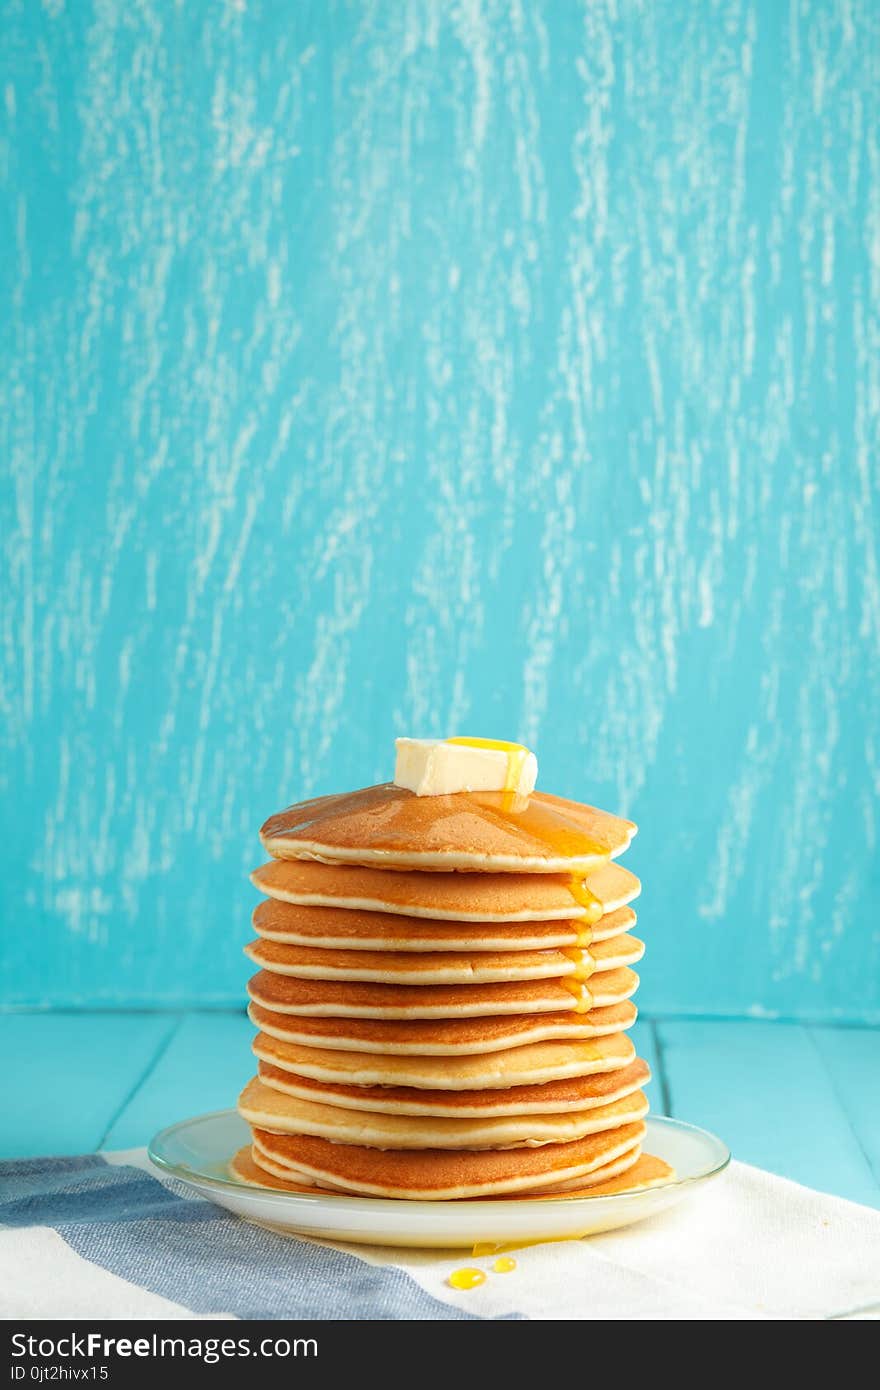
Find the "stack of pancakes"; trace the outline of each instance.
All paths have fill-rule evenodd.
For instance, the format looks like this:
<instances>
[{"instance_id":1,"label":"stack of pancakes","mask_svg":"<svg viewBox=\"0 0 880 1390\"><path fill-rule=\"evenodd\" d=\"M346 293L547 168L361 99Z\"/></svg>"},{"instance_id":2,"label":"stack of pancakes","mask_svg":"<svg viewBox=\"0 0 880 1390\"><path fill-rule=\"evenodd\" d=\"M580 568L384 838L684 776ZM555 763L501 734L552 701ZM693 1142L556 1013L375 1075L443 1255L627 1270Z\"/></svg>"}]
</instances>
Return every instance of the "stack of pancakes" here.
<instances>
[{"instance_id":1,"label":"stack of pancakes","mask_svg":"<svg viewBox=\"0 0 880 1390\"><path fill-rule=\"evenodd\" d=\"M257 939L245 949L259 969L249 984L258 1073L241 1094L238 1108L252 1129L252 1146L234 1157L233 1172L244 1181L275 1188L422 1199L599 1194L653 1185L671 1175L667 1164L642 1153L648 1070L625 1031L634 1023L641 942L631 934L639 880L612 860L627 847L637 827L618 817L546 794L469 793L426 797L386 784L293 806L265 823L260 838L273 859L251 876L265 897L252 916Z\"/></svg>"}]
</instances>

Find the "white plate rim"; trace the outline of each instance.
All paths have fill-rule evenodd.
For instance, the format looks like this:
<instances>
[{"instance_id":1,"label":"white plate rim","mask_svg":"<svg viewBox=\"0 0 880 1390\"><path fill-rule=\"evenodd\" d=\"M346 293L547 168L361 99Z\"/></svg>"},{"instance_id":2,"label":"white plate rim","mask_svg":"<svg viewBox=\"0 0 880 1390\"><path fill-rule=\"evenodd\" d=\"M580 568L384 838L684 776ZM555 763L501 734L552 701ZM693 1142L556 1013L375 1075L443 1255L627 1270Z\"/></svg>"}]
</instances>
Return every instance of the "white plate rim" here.
<instances>
[{"instance_id":1,"label":"white plate rim","mask_svg":"<svg viewBox=\"0 0 880 1390\"><path fill-rule=\"evenodd\" d=\"M157 1148L180 1130L202 1122L240 1117L235 1109L230 1107L187 1117L157 1131L146 1148L151 1164L170 1177L196 1187L207 1187L238 1194L256 1195L283 1210L315 1211L328 1210L328 1204L339 1204L339 1210L353 1213L375 1211L377 1202L403 1212L423 1204L451 1210L463 1208L478 1215L492 1213L500 1219L512 1211L534 1206L534 1199L511 1198L434 1200L421 1198L416 1200L329 1192L310 1194L290 1193L246 1183L232 1177L221 1177L186 1168L163 1157ZM647 1124L679 1132L684 1131L719 1148L719 1157L716 1163L705 1171L674 1178L648 1188L590 1196L556 1197L551 1199L554 1209L574 1211L585 1205L593 1209L620 1202L621 1198L636 1198L684 1190L721 1174L731 1162L732 1154L727 1144L711 1131L671 1116L651 1114Z\"/></svg>"}]
</instances>

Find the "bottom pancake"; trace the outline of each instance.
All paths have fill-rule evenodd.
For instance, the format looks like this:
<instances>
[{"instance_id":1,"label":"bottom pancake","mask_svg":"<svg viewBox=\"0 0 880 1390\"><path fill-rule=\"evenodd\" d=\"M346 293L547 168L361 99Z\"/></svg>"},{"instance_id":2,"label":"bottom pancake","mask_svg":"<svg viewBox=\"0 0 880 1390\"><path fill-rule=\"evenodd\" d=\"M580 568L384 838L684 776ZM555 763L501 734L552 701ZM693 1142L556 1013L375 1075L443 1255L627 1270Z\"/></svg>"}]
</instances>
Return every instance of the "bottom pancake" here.
<instances>
[{"instance_id":1,"label":"bottom pancake","mask_svg":"<svg viewBox=\"0 0 880 1390\"><path fill-rule=\"evenodd\" d=\"M641 1146L637 1145L633 1150L626 1152L616 1160L603 1165L583 1178L559 1183L549 1183L523 1193L512 1193L513 1200L584 1194L597 1183L604 1183L631 1170L641 1159ZM355 1193L341 1185L330 1186L329 1182L319 1183L301 1170L273 1165L253 1144L248 1152L260 1173L271 1178L281 1186L290 1184L291 1190L328 1195L364 1195ZM498 1201L511 1199L511 1194L500 1193L496 1195L489 1194L484 1198L464 1198L465 1201L478 1200ZM273 1175L284 1172L284 1179ZM673 1170L665 1165L671 1175Z\"/></svg>"},{"instance_id":2,"label":"bottom pancake","mask_svg":"<svg viewBox=\"0 0 880 1390\"><path fill-rule=\"evenodd\" d=\"M635 1163L628 1155L622 1162L608 1164L590 1175L587 1186L584 1179L576 1179L523 1194L523 1199L540 1200L615 1195L639 1191L662 1185L674 1179L676 1175L671 1165L656 1156L643 1153L639 1146ZM490 1200L503 1200L502 1196Z\"/></svg>"},{"instance_id":3,"label":"bottom pancake","mask_svg":"<svg viewBox=\"0 0 880 1390\"><path fill-rule=\"evenodd\" d=\"M615 1174L610 1170L620 1168L620 1161L606 1165L594 1171L590 1185L586 1187L582 1180L551 1190L519 1194L517 1200L551 1200L555 1198L598 1197L635 1192L661 1185L674 1178L676 1172L665 1161L652 1155L641 1153L631 1165L625 1160L622 1169ZM327 1197L348 1195L338 1189L322 1188L304 1178L299 1183L276 1176L256 1163L250 1146L239 1150L230 1162L230 1174L239 1181L251 1186L306 1195ZM501 1197L490 1200L505 1200Z\"/></svg>"},{"instance_id":4,"label":"bottom pancake","mask_svg":"<svg viewBox=\"0 0 880 1390\"><path fill-rule=\"evenodd\" d=\"M449 1200L528 1191L579 1178L587 1185L590 1175L609 1164L630 1159L629 1166L635 1164L647 1128L641 1121L565 1143L550 1143L538 1147L473 1152L450 1150L386 1150L332 1142L325 1138L302 1135L282 1135L257 1128L253 1129L254 1151L260 1167L282 1178L291 1176L291 1169L325 1186L341 1188L364 1195L419 1200Z\"/></svg>"}]
</instances>

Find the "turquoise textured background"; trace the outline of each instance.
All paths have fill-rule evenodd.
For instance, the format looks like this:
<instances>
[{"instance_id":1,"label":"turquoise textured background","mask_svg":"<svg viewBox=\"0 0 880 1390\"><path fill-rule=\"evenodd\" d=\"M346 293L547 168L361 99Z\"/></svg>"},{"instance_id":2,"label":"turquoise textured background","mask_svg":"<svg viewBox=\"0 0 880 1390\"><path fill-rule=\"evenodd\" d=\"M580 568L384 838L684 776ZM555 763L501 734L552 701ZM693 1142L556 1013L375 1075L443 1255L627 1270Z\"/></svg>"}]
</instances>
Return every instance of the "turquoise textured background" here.
<instances>
[{"instance_id":1,"label":"turquoise textured background","mask_svg":"<svg viewBox=\"0 0 880 1390\"><path fill-rule=\"evenodd\" d=\"M542 786L632 815L643 827L628 861L645 880L639 920L649 946L639 1003L649 1012L880 1019L878 837L880 600L877 535L880 10L863 3L403 3L7 3L0 5L0 438L2 442L2 995L7 1004L228 1003L242 999L258 823L289 800L389 777L395 733L470 732L523 739L539 752Z\"/></svg>"}]
</instances>

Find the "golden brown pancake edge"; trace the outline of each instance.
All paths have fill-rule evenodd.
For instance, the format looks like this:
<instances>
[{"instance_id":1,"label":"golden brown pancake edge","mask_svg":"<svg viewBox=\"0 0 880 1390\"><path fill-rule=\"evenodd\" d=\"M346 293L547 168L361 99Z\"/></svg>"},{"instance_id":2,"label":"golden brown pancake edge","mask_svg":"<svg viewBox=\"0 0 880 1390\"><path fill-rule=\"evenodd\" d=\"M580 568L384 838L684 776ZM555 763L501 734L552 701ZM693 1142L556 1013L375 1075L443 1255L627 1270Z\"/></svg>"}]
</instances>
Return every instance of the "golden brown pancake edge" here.
<instances>
[{"instance_id":1,"label":"golden brown pancake edge","mask_svg":"<svg viewBox=\"0 0 880 1390\"><path fill-rule=\"evenodd\" d=\"M292 805L269 818L260 829L261 842L274 857L355 864L375 864L385 868L413 867L438 872L452 871L562 873L586 871L627 849L637 829L634 823L594 807L537 791L512 803L502 792L471 792L445 796L420 797L389 782Z\"/></svg>"}]
</instances>

